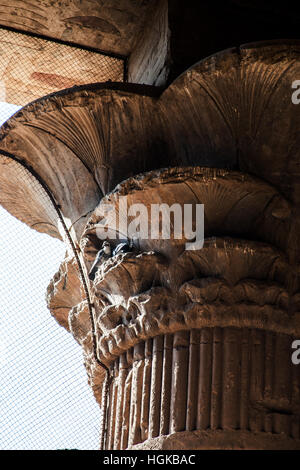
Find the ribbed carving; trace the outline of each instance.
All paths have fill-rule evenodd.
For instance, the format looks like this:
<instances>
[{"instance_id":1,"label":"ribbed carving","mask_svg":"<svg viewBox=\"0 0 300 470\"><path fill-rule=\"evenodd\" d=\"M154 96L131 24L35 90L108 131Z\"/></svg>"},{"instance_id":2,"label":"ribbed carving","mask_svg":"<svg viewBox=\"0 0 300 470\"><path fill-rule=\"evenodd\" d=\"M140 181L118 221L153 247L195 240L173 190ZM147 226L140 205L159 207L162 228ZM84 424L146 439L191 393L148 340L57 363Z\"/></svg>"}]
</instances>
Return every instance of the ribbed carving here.
<instances>
[{"instance_id":1,"label":"ribbed carving","mask_svg":"<svg viewBox=\"0 0 300 470\"><path fill-rule=\"evenodd\" d=\"M141 343L122 355L114 364L114 377L110 392L110 412L107 432L106 449L124 449L151 438L183 431L206 430L216 430L264 432L278 434L283 438L300 438L300 368L291 363L291 351L292 336L255 329L223 328L216 327L187 331L180 331L173 334L159 336Z\"/></svg>"},{"instance_id":2,"label":"ribbed carving","mask_svg":"<svg viewBox=\"0 0 300 470\"><path fill-rule=\"evenodd\" d=\"M69 181L70 172L78 160L83 168L90 170L83 180L94 186L96 180L103 194L112 190L122 181L140 173L161 168L195 166L234 169L257 176L274 187L292 203L299 204L299 122L298 108L292 102L292 83L300 73L299 44L283 43L262 43L224 51L199 62L179 77L162 94L154 87L143 87L132 84L113 84L109 83L84 86L46 97L26 106L10 119L1 130L0 148L23 158L39 173L43 172L45 181L60 204L64 215L79 203L73 193L74 183ZM258 196L259 187L255 189L256 199L244 184L244 197L238 197L236 206L231 188L209 184L207 195L202 185L199 196L208 208L215 199L210 191L215 192L222 211L217 211L219 222L231 231L232 216L239 217L245 214L244 203L265 200L266 193ZM281 225L286 212L282 209L275 212L279 218L276 224ZM273 224L271 209L263 224ZM56 178L52 169L48 176L49 160L55 168ZM63 186L71 188L63 198ZM14 198L14 206L20 205L20 198ZM298 224L292 237L297 240ZM254 228L247 212L249 228ZM294 213L292 227L299 216ZM41 145L45 139L47 143L41 152ZM67 155L68 163L63 162ZM190 181L186 187L192 187Z\"/></svg>"}]
</instances>

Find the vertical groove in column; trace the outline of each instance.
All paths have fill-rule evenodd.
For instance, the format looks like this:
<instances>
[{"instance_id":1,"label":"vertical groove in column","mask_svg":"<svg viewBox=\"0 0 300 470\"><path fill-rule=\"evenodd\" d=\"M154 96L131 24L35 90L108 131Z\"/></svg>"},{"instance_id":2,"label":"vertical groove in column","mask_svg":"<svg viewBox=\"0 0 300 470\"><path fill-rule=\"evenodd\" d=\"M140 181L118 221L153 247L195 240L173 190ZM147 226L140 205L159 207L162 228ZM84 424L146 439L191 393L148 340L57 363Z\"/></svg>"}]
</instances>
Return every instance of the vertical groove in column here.
<instances>
[{"instance_id":1,"label":"vertical groove in column","mask_svg":"<svg viewBox=\"0 0 300 470\"><path fill-rule=\"evenodd\" d=\"M248 408L249 410L250 378L250 329L242 329L241 334L241 375L240 382L241 380L240 391L240 428L243 430L249 430L249 415Z\"/></svg>"},{"instance_id":2,"label":"vertical groove in column","mask_svg":"<svg viewBox=\"0 0 300 470\"><path fill-rule=\"evenodd\" d=\"M110 422L110 427L108 443L108 449L113 450L114 448L114 439L115 433L116 415L117 399L118 391L118 377L119 363L119 359L118 359L114 361L113 368L113 376L114 378L112 384L111 398L110 405L110 411L111 409L110 416L109 420Z\"/></svg>"},{"instance_id":3,"label":"vertical groove in column","mask_svg":"<svg viewBox=\"0 0 300 470\"><path fill-rule=\"evenodd\" d=\"M291 437L298 439L300 438L300 426L299 411L300 389L300 365L291 364L291 378L292 382L291 399L291 405L293 410L298 410L298 413L292 416L291 421ZM295 338L291 338L291 345L293 340ZM291 349L291 355L294 350Z\"/></svg>"},{"instance_id":4,"label":"vertical groove in column","mask_svg":"<svg viewBox=\"0 0 300 470\"><path fill-rule=\"evenodd\" d=\"M142 392L141 415L141 443L148 438L149 426L149 418L150 398L151 382L152 360L152 339L148 339L145 343L145 360L143 373L142 384Z\"/></svg>"},{"instance_id":5,"label":"vertical groove in column","mask_svg":"<svg viewBox=\"0 0 300 470\"><path fill-rule=\"evenodd\" d=\"M274 370L276 366L275 362L274 345L275 337L273 332L266 331L265 336L265 370L264 393L264 403L270 403L273 399ZM263 428L265 432L272 432L273 424L273 418L272 413L265 413L264 418L264 424Z\"/></svg>"},{"instance_id":6,"label":"vertical groove in column","mask_svg":"<svg viewBox=\"0 0 300 470\"><path fill-rule=\"evenodd\" d=\"M236 328L224 328L223 365L224 369L223 378L223 388L222 411L222 429L239 429L239 424L240 394L239 392L240 370L239 362L240 360L240 343L240 331Z\"/></svg>"},{"instance_id":7,"label":"vertical groove in column","mask_svg":"<svg viewBox=\"0 0 300 470\"><path fill-rule=\"evenodd\" d=\"M149 438L156 437L159 435L160 423L160 414L161 392L162 376L163 342L163 336L158 336L153 339L153 354L152 365L151 388L149 418Z\"/></svg>"},{"instance_id":8,"label":"vertical groove in column","mask_svg":"<svg viewBox=\"0 0 300 470\"><path fill-rule=\"evenodd\" d=\"M142 392L142 388L141 386L143 377L144 359L144 354L145 350L143 341L134 346L133 353L133 366L132 379L131 396L130 415L130 419L129 446L141 442L141 412Z\"/></svg>"},{"instance_id":9,"label":"vertical groove in column","mask_svg":"<svg viewBox=\"0 0 300 470\"><path fill-rule=\"evenodd\" d=\"M199 365L198 388L197 424L197 429L202 430L207 429L210 425L211 392L212 364L212 330L209 328L205 328L200 331L200 358Z\"/></svg>"},{"instance_id":10,"label":"vertical groove in column","mask_svg":"<svg viewBox=\"0 0 300 470\"><path fill-rule=\"evenodd\" d=\"M191 431L196 429L197 421L197 412L198 390L197 383L198 385L199 363L199 338L200 334L199 330L193 329L190 333L189 355L188 372L187 404L186 427L186 431Z\"/></svg>"},{"instance_id":11,"label":"vertical groove in column","mask_svg":"<svg viewBox=\"0 0 300 470\"><path fill-rule=\"evenodd\" d=\"M264 368L265 364L264 343L265 331L256 329L252 329L251 332L251 365L250 388L250 402L251 410L249 422L251 431L256 431L258 432L263 430L263 416L260 404L261 404L263 398L264 380Z\"/></svg>"},{"instance_id":12,"label":"vertical groove in column","mask_svg":"<svg viewBox=\"0 0 300 470\"><path fill-rule=\"evenodd\" d=\"M161 408L160 413L161 417L160 422L160 435L165 435L169 433L170 413L171 396L172 392L171 386L172 378L172 359L173 339L173 335L168 334L164 336L163 357L162 387L161 398Z\"/></svg>"},{"instance_id":13,"label":"vertical groove in column","mask_svg":"<svg viewBox=\"0 0 300 470\"><path fill-rule=\"evenodd\" d=\"M128 366L126 357L126 353L120 356L119 363L119 374L118 381L119 379L118 390L117 400L116 417L115 431L114 444L114 449L118 451L121 447L121 433L122 429L123 411L123 403L125 387L125 383L128 370Z\"/></svg>"},{"instance_id":14,"label":"vertical groove in column","mask_svg":"<svg viewBox=\"0 0 300 470\"><path fill-rule=\"evenodd\" d=\"M211 406L210 421L212 429L216 429L221 428L221 417L222 395L223 357L223 336L221 328L215 327L217 328L213 328L212 360L212 375L211 398Z\"/></svg>"},{"instance_id":15,"label":"vertical groove in column","mask_svg":"<svg viewBox=\"0 0 300 470\"><path fill-rule=\"evenodd\" d=\"M132 349L126 352L126 357L129 369L125 382L123 409L122 431L121 434L121 449L125 449L128 445L128 438L130 430L130 409L131 393L132 371Z\"/></svg>"},{"instance_id":16,"label":"vertical groove in column","mask_svg":"<svg viewBox=\"0 0 300 470\"><path fill-rule=\"evenodd\" d=\"M274 413L273 426L273 433L284 433L289 435L290 431L290 416L285 411L290 409L291 384L291 366L290 368L291 361L290 356L291 346L291 337L281 334L276 334L275 351L275 363L276 365L274 377L274 395L278 408L279 413Z\"/></svg>"},{"instance_id":17,"label":"vertical groove in column","mask_svg":"<svg viewBox=\"0 0 300 470\"><path fill-rule=\"evenodd\" d=\"M151 438L175 432L211 429L235 429L282 434L296 439L300 439L299 407L300 385L300 367L291 364L291 346L293 338L287 335L256 329L214 327L184 331L159 336L140 343L119 358L114 364L114 380L110 389L110 406L108 410L106 445L106 449L123 449Z\"/></svg>"},{"instance_id":18,"label":"vertical groove in column","mask_svg":"<svg viewBox=\"0 0 300 470\"><path fill-rule=\"evenodd\" d=\"M189 342L189 331L181 331L174 334L173 347L172 370L172 391L170 417L170 432L172 433L185 430L186 422L187 391L188 379Z\"/></svg>"}]
</instances>

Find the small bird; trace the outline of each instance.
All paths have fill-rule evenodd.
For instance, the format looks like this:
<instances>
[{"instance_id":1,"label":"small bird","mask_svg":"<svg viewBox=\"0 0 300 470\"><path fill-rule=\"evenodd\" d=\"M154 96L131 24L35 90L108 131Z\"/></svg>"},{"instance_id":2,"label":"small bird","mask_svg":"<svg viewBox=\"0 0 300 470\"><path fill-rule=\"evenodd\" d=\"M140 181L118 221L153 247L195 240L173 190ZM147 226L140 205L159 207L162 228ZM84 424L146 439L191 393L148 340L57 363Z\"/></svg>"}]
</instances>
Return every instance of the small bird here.
<instances>
[{"instance_id":1,"label":"small bird","mask_svg":"<svg viewBox=\"0 0 300 470\"><path fill-rule=\"evenodd\" d=\"M127 242L122 242L117 245L113 251L113 256L114 256L120 253L124 253L131 252L132 250L132 243L128 244Z\"/></svg>"},{"instance_id":2,"label":"small bird","mask_svg":"<svg viewBox=\"0 0 300 470\"><path fill-rule=\"evenodd\" d=\"M108 241L104 241L102 245L102 247L97 254L96 258L90 270L88 275L90 280L94 281L97 270L99 266L106 260L110 258L112 256L111 247L110 243Z\"/></svg>"}]
</instances>

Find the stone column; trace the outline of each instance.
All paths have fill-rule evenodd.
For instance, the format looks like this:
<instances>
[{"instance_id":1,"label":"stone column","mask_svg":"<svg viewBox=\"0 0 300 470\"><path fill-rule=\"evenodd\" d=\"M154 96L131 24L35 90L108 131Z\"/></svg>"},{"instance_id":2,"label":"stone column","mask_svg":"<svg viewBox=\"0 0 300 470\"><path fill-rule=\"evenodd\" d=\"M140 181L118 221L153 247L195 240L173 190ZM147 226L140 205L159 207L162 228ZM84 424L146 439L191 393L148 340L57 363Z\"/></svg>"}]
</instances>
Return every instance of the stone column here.
<instances>
[{"instance_id":1,"label":"stone column","mask_svg":"<svg viewBox=\"0 0 300 470\"><path fill-rule=\"evenodd\" d=\"M134 251L114 256L99 268L93 285L101 358L110 367L112 378L110 392L106 447L110 449L141 448L185 449L228 448L297 448L299 444L299 402L300 368L291 362L291 347L298 324L297 316L289 314L292 300L288 290L294 275L284 254L266 241L272 238L272 228L264 225L266 220L274 218L275 224L281 211L290 212L289 203L270 185L242 173L193 167L156 171L131 178L120 184L114 192L103 198L91 218L82 237L83 253L90 253L94 242L101 233L106 204L111 203L115 209L108 215L107 222L112 228L111 214L121 215L121 194L131 205L142 202L148 210L149 226L151 205L163 201L171 207L174 201L194 204L205 200L205 230L208 234L226 232L226 223L232 235L206 237L203 249L185 251L184 240L135 239ZM78 336L80 316L71 314L69 321L74 335ZM248 240L245 236L247 230L262 237L263 241ZM110 241L114 244L113 227L110 232ZM125 232L121 218L120 232Z\"/></svg>"},{"instance_id":2,"label":"stone column","mask_svg":"<svg viewBox=\"0 0 300 470\"><path fill-rule=\"evenodd\" d=\"M109 229L108 237L113 247L117 242L113 213L120 218L119 232L126 233L126 221L120 201L126 200L129 206L142 203L146 210L141 219L151 228L151 208L153 204L178 204L183 212L185 205L204 204L205 239L202 249L186 250L187 237L166 239L136 236L133 251L116 255L102 263L88 287L89 305L76 258L71 250L50 284L47 295L50 311L83 347L86 369L96 398L100 405L105 374L94 356L94 338L97 358L111 371L105 441L106 449L148 448L159 449L300 448L300 367L291 363L292 341L300 338L299 304L299 158L299 112L291 99L293 81L300 77L299 44L258 43L225 51L195 65L163 92L155 88L126 84L103 84L69 90L28 105L10 120L0 135L0 152L15 155L38 173L53 195L71 235L85 279L102 243L103 220L106 204L114 209L106 218ZM63 232L39 201L38 194L30 190L25 204L22 189L12 177L12 170L2 156L0 163L1 204L28 224L57 237ZM95 338L92 333L90 310L92 305Z\"/></svg>"}]
</instances>

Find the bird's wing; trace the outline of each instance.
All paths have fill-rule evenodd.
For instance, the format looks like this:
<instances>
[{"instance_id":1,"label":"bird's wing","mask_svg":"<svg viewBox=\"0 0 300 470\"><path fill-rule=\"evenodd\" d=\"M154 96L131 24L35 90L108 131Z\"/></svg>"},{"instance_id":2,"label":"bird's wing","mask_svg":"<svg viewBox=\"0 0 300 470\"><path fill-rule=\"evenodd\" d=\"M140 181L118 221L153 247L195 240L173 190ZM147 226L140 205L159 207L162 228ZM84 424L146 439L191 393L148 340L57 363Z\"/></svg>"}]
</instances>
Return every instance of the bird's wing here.
<instances>
[{"instance_id":1,"label":"bird's wing","mask_svg":"<svg viewBox=\"0 0 300 470\"><path fill-rule=\"evenodd\" d=\"M114 249L113 254L114 255L118 254L120 252L126 248L126 251L129 251L129 247L128 243L124 242L119 244L118 244L116 248Z\"/></svg>"},{"instance_id":2,"label":"bird's wing","mask_svg":"<svg viewBox=\"0 0 300 470\"><path fill-rule=\"evenodd\" d=\"M97 267L98 264L104 252L104 251L102 248L98 253L92 266L89 272L89 277L94 275L96 271Z\"/></svg>"}]
</instances>

